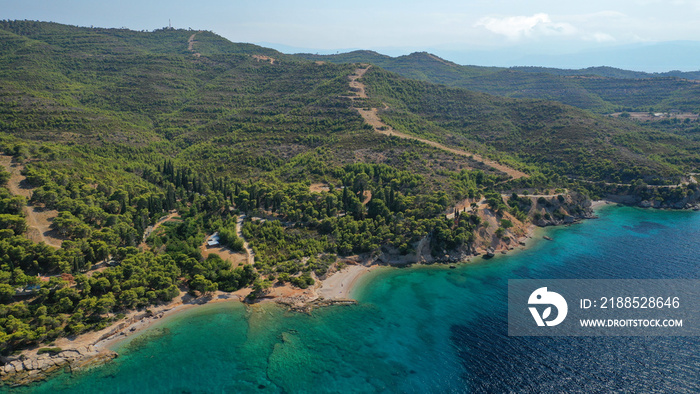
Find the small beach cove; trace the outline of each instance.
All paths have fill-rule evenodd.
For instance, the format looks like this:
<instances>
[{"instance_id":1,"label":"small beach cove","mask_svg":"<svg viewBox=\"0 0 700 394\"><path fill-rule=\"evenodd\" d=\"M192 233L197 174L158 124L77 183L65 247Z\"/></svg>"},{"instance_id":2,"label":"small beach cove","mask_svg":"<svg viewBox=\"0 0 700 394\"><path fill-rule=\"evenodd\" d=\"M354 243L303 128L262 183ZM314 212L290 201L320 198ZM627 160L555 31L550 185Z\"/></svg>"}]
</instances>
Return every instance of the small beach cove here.
<instances>
[{"instance_id":1,"label":"small beach cove","mask_svg":"<svg viewBox=\"0 0 700 394\"><path fill-rule=\"evenodd\" d=\"M536 387L562 390L585 384L594 387L621 381L620 370L604 362L592 363L585 359L602 360L613 357L626 366L625 375L641 374L662 390L667 383L692 391L698 364L691 363L700 346L695 338L614 340L594 341L568 338L531 341L508 337L504 332L504 285L509 278L699 278L697 252L700 248L700 214L695 212L647 210L607 205L596 211L601 218L566 227L543 229L541 235L549 235L554 241L539 241L516 254L498 255L489 260L478 258L450 269L444 265L426 265L399 269L381 267L356 278L354 290L348 294L359 301L357 305L315 309L309 314L292 312L271 302L247 306L239 302L213 301L207 305L187 308L155 320L148 330L136 331L112 346L121 356L102 366L71 375L62 373L44 383L17 389L12 392L167 392L187 390L254 392L300 392L312 390L322 392L421 391L430 387L457 391L515 387L523 373L553 375L540 383L562 385ZM644 347L671 352L666 360L649 360ZM575 374L561 369L562 362L576 368L588 368L590 372ZM511 363L527 367L522 373L507 367ZM496 354L509 354L508 365L498 358ZM536 349L544 345L551 351L544 356ZM621 388L636 389L628 378ZM568 381L551 380L564 373ZM632 360L641 361L642 370Z\"/></svg>"},{"instance_id":2,"label":"small beach cove","mask_svg":"<svg viewBox=\"0 0 700 394\"><path fill-rule=\"evenodd\" d=\"M453 260L449 265L431 260L426 263L421 241L415 255L397 256L351 256L307 289L299 289L288 284L277 284L255 298L247 298L253 289L247 288L231 293L219 291L197 297L187 293L182 288L179 295L169 303L133 311L120 318L106 328L99 331L85 333L76 337L60 338L52 345L61 350L57 353L38 355L40 347L24 352L23 365L16 365L17 371L24 370L15 381L24 384L49 377L62 369L74 373L106 363L119 355L113 350L120 347L120 342L127 342L144 331L149 331L151 327L193 308L228 302L243 302L252 307L269 303L279 304L290 310L309 313L315 308L340 304L347 305L355 303L354 294L358 283L370 282L375 275L367 275L373 271L391 271L398 267L402 268L411 267L429 267L433 269L455 269L459 264ZM516 249L509 247L511 251L523 250L541 236L532 234L539 233L535 226L530 226L526 240ZM461 263L485 262L492 257L475 255L464 258ZM507 250L503 249L498 255L506 254Z\"/></svg>"}]
</instances>

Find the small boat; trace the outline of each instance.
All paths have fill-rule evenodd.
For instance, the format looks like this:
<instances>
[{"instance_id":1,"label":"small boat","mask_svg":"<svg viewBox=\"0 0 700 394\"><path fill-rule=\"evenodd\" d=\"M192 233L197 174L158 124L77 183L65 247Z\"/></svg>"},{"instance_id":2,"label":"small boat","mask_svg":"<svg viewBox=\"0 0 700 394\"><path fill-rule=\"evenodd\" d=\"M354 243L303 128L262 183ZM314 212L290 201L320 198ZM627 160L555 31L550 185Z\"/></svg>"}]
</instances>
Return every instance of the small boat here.
<instances>
[{"instance_id":1,"label":"small boat","mask_svg":"<svg viewBox=\"0 0 700 394\"><path fill-rule=\"evenodd\" d=\"M542 237L545 239L551 241L552 241L554 240L550 237L545 235L545 236Z\"/></svg>"}]
</instances>

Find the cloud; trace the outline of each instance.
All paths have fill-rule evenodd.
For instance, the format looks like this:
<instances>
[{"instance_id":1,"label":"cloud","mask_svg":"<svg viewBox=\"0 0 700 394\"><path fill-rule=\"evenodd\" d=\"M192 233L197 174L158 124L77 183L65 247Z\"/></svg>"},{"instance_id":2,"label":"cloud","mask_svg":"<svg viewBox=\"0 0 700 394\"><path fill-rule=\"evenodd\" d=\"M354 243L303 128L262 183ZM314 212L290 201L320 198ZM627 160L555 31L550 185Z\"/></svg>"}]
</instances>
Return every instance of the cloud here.
<instances>
[{"instance_id":1,"label":"cloud","mask_svg":"<svg viewBox=\"0 0 700 394\"><path fill-rule=\"evenodd\" d=\"M598 32L595 33L586 35L583 38L588 41L593 41L601 43L606 42L612 42L617 40L612 36L606 33Z\"/></svg>"},{"instance_id":2,"label":"cloud","mask_svg":"<svg viewBox=\"0 0 700 394\"><path fill-rule=\"evenodd\" d=\"M548 14L543 13L539 13L532 16L516 16L500 18L490 17L481 18L475 25L477 27L483 27L494 33L502 35L511 40L518 40L524 37L543 36L553 36L572 35L577 33L577 29L569 23L553 22Z\"/></svg>"}]
</instances>

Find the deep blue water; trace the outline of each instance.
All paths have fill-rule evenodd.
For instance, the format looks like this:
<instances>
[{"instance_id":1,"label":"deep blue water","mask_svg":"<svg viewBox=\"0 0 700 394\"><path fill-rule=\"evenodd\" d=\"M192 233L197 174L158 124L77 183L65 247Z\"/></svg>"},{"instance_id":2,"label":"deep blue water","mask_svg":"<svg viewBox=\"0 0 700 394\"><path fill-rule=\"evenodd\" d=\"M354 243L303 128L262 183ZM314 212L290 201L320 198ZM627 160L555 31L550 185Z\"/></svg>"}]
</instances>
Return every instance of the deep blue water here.
<instances>
[{"instance_id":1,"label":"deep blue water","mask_svg":"<svg viewBox=\"0 0 700 394\"><path fill-rule=\"evenodd\" d=\"M545 230L554 241L539 241L527 250L489 260L476 259L453 270L437 266L378 270L363 279L354 296L361 302L356 306L323 308L310 315L291 313L273 305L248 307L238 304L219 304L193 309L174 317L117 349L122 355L108 365L75 375L65 374L17 392L153 393L246 392L554 392L569 391L592 392L700 392L700 337L507 337L507 280L516 278L603 279L649 278L654 279L685 278L700 279L700 213L645 210L632 208L604 207L599 213L601 218L576 225Z\"/></svg>"}]
</instances>

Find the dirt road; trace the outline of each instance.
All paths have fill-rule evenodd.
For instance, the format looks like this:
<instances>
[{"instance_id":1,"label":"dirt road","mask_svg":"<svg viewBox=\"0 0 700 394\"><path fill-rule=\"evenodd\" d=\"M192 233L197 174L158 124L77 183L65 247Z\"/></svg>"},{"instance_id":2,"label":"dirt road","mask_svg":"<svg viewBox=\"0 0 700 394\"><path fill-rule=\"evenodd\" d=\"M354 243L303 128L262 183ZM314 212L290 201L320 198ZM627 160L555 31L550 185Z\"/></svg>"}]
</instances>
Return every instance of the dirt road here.
<instances>
[{"instance_id":1,"label":"dirt road","mask_svg":"<svg viewBox=\"0 0 700 394\"><path fill-rule=\"evenodd\" d=\"M475 161L481 162L495 169L505 173L515 179L530 176L520 171L470 152L446 146L440 143L415 136L410 135L396 131L390 126L383 122L379 116L377 108L363 109L365 108L355 108L366 122L373 127L376 132L390 136L394 136L405 139L411 139L416 140L437 148L460 156L469 157ZM358 80L368 71L371 66L364 66L366 67L356 69L354 74L349 77L351 91L355 92L356 96L350 98L367 98L365 85ZM389 108L385 104L385 109Z\"/></svg>"},{"instance_id":2,"label":"dirt road","mask_svg":"<svg viewBox=\"0 0 700 394\"><path fill-rule=\"evenodd\" d=\"M50 227L53 220L58 215L58 211L54 210L46 210L34 206L28 203L23 209L25 213L27 221L28 229L26 233L27 238L35 242L44 242L49 245L60 249L62 243L62 239L58 237L55 230ZM11 156L3 156L0 156L0 163L4 169L11 174L7 187L13 195L19 195L25 197L28 201L31 197L32 193L32 189L26 180L25 176L20 173L24 167L19 163L14 162Z\"/></svg>"},{"instance_id":3,"label":"dirt road","mask_svg":"<svg viewBox=\"0 0 700 394\"><path fill-rule=\"evenodd\" d=\"M242 231L242 227L245 216L244 214L240 214L236 223L236 232L237 236L243 240L243 246L246 251L247 255L247 264L254 264L254 253L252 249L248 243L243 236Z\"/></svg>"},{"instance_id":4,"label":"dirt road","mask_svg":"<svg viewBox=\"0 0 700 394\"><path fill-rule=\"evenodd\" d=\"M202 55L201 54L197 52L196 53L194 49L195 37L197 33L195 33L191 35L188 40L188 50L193 53L196 57L200 57Z\"/></svg>"}]
</instances>

